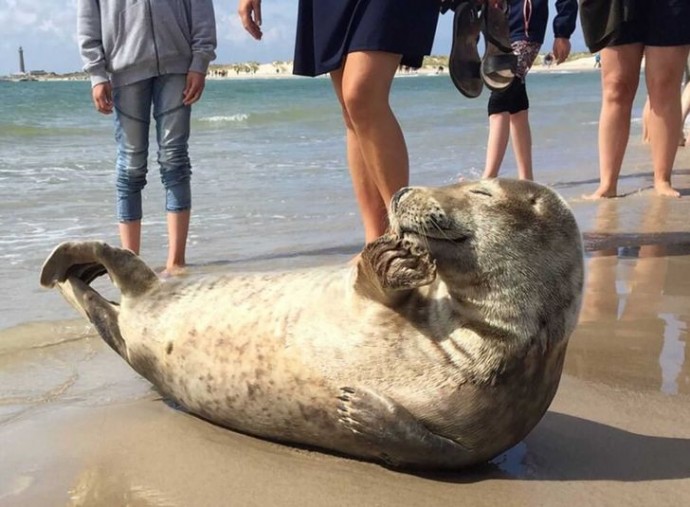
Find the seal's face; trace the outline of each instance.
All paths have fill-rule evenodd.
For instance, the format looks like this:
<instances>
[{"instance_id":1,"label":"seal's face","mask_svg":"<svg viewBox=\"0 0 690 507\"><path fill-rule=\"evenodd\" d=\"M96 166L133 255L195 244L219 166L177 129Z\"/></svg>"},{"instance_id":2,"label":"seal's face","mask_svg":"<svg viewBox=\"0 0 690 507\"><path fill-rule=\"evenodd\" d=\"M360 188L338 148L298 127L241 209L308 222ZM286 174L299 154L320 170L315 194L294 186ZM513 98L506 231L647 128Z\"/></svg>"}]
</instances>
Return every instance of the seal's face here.
<instances>
[{"instance_id":1,"label":"seal's face","mask_svg":"<svg viewBox=\"0 0 690 507\"><path fill-rule=\"evenodd\" d=\"M552 190L536 183L523 181L494 179L463 183L437 188L408 187L399 191L392 200L390 218L393 233L428 251L436 263L439 275L449 284L475 287L502 284L509 280L513 286L523 274L530 283L548 283L558 276L568 272L581 261L581 252L572 245L579 245L579 231L573 216L563 200Z\"/></svg>"}]
</instances>

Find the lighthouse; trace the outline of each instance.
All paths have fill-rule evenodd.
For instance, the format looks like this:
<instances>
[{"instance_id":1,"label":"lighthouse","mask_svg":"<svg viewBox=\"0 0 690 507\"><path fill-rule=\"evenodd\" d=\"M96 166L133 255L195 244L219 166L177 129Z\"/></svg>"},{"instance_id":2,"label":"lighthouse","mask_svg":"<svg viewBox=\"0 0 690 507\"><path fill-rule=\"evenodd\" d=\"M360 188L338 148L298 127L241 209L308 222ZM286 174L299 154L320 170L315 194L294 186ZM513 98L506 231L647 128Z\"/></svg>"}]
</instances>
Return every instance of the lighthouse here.
<instances>
[{"instance_id":1,"label":"lighthouse","mask_svg":"<svg viewBox=\"0 0 690 507\"><path fill-rule=\"evenodd\" d=\"M19 52L19 70L21 74L25 74L25 65L24 60L23 49L20 45L18 52Z\"/></svg>"}]
</instances>

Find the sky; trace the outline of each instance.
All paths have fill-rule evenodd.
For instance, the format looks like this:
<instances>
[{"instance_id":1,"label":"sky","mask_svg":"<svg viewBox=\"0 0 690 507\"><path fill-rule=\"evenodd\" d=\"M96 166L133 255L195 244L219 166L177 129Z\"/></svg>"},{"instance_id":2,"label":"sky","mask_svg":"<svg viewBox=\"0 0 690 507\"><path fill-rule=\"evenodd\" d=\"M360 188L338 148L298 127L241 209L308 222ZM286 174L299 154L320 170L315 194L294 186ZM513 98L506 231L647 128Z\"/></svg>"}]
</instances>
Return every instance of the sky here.
<instances>
[{"instance_id":1,"label":"sky","mask_svg":"<svg viewBox=\"0 0 690 507\"><path fill-rule=\"evenodd\" d=\"M0 76L19 72L18 47L23 46L26 70L42 70L62 73L80 70L82 66L76 40L76 0L0 0ZM293 56L295 23L298 0L265 0L262 5L264 35L262 41L257 42L244 31L237 16L237 0L214 1L215 7L218 38L217 58L215 62L220 64L250 61L267 63L278 60L291 60ZM452 11L440 17L432 55L448 55L450 51L452 27ZM586 51L579 25L571 40L573 51ZM551 47L553 40L550 27L543 48L544 53ZM555 11L554 0L550 3L552 17Z\"/></svg>"}]
</instances>

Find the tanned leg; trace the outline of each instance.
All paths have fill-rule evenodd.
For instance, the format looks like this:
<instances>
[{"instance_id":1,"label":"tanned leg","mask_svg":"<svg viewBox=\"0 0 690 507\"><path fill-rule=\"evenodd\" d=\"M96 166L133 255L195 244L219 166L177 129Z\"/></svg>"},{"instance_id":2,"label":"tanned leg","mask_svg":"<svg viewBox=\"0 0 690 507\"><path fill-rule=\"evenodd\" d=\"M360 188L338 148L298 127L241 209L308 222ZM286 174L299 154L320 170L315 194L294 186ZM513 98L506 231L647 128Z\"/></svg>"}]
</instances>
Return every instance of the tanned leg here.
<instances>
[{"instance_id":1,"label":"tanned leg","mask_svg":"<svg viewBox=\"0 0 690 507\"><path fill-rule=\"evenodd\" d=\"M690 113L690 80L685 86L682 94L681 101L681 106L682 110L681 113L682 118L681 123L681 136L684 136L683 130L684 124L687 118ZM680 144L690 146L690 134L689 132L687 138L682 140Z\"/></svg>"},{"instance_id":2,"label":"tanned leg","mask_svg":"<svg viewBox=\"0 0 690 507\"><path fill-rule=\"evenodd\" d=\"M170 275L174 275L179 274L183 271L186 264L185 256L186 248L186 242L188 234L190 221L190 209L178 212L167 212L167 224L169 241L168 252L165 274Z\"/></svg>"},{"instance_id":3,"label":"tanned leg","mask_svg":"<svg viewBox=\"0 0 690 507\"><path fill-rule=\"evenodd\" d=\"M489 116L489 135L487 145L487 150L485 168L482 178L493 178L497 177L505 155L510 134L510 116L508 112L493 114Z\"/></svg>"},{"instance_id":4,"label":"tanned leg","mask_svg":"<svg viewBox=\"0 0 690 507\"><path fill-rule=\"evenodd\" d=\"M517 164L518 173L519 179L526 180L533 180L532 149L532 142L531 131L529 121L528 110L524 110L510 115L510 125L511 141Z\"/></svg>"},{"instance_id":5,"label":"tanned leg","mask_svg":"<svg viewBox=\"0 0 690 507\"><path fill-rule=\"evenodd\" d=\"M654 187L658 195L673 197L679 197L680 193L671 187L671 174L679 142L681 119L681 95L679 86L690 46L662 47L650 47L645 48L646 60L645 76L650 100L649 127L649 133L654 171Z\"/></svg>"},{"instance_id":6,"label":"tanned leg","mask_svg":"<svg viewBox=\"0 0 690 507\"><path fill-rule=\"evenodd\" d=\"M135 221L120 222L118 226L122 247L131 251L138 255L140 254L141 238L141 220L133 220Z\"/></svg>"},{"instance_id":7,"label":"tanned leg","mask_svg":"<svg viewBox=\"0 0 690 507\"><path fill-rule=\"evenodd\" d=\"M589 199L608 198L617 196L617 183L629 137L632 105L637 90L643 49L642 44L628 44L605 48L601 51L602 95L602 103L599 126L599 160L600 182L599 188L592 194L584 197Z\"/></svg>"},{"instance_id":8,"label":"tanned leg","mask_svg":"<svg viewBox=\"0 0 690 507\"><path fill-rule=\"evenodd\" d=\"M400 55L383 52L364 51L349 53L341 69L331 74L334 87L343 108L347 133L347 148L349 168L365 231L365 242L372 241L384 233L388 225L387 208L394 193L409 183L409 164L406 144L400 127L389 105L389 96L393 78L400 62Z\"/></svg>"}]
</instances>

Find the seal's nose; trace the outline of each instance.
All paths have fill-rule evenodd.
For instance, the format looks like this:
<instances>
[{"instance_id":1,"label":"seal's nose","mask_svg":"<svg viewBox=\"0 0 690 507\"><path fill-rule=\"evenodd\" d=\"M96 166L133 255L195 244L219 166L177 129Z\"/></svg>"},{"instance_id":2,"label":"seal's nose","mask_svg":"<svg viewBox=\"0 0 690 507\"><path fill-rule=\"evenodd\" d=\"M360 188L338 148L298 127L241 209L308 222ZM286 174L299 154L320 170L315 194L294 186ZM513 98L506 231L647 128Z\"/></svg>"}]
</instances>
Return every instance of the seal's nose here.
<instances>
[{"instance_id":1,"label":"seal's nose","mask_svg":"<svg viewBox=\"0 0 690 507\"><path fill-rule=\"evenodd\" d=\"M411 187L404 187L396 192L393 196L391 200L391 208L394 212L401 202L402 202L412 189Z\"/></svg>"}]
</instances>

